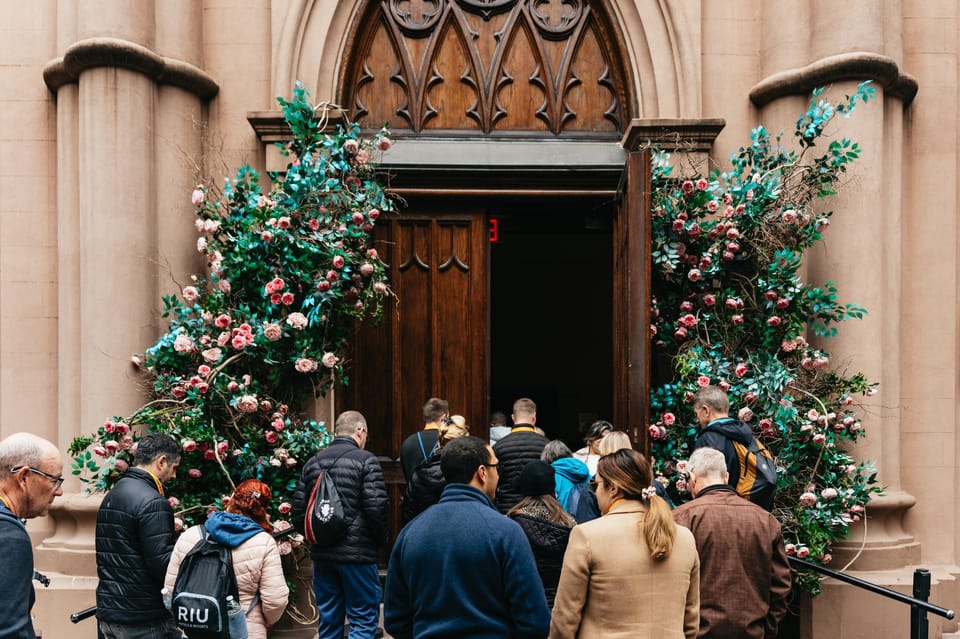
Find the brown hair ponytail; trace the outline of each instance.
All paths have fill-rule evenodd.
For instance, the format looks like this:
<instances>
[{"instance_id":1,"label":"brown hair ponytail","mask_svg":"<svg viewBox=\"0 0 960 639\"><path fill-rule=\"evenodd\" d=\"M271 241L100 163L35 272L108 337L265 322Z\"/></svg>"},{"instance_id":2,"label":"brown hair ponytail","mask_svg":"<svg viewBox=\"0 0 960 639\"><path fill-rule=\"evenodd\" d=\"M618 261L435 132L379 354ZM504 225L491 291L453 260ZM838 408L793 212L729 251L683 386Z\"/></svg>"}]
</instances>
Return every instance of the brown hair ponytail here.
<instances>
[{"instance_id":1,"label":"brown hair ponytail","mask_svg":"<svg viewBox=\"0 0 960 639\"><path fill-rule=\"evenodd\" d=\"M641 532L650 550L653 560L662 560L668 557L672 551L676 535L676 526L666 502L657 495L646 496L652 491L653 474L649 463L641 453L631 449L622 449L600 458L597 473L607 483L618 488L625 499L637 500L647 506L647 513L641 526Z\"/></svg>"}]
</instances>

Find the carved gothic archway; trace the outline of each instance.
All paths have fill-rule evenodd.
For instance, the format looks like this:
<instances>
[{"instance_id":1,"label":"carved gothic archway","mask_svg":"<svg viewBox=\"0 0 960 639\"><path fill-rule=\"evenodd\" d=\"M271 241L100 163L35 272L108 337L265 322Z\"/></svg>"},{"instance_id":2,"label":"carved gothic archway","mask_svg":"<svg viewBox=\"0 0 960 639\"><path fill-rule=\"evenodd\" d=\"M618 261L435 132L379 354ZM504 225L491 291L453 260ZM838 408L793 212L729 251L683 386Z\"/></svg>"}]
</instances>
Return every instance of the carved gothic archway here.
<instances>
[{"instance_id":1,"label":"carved gothic archway","mask_svg":"<svg viewBox=\"0 0 960 639\"><path fill-rule=\"evenodd\" d=\"M447 132L479 136L529 134L538 136L618 139L629 122L631 100L621 38L606 12L607 2L594 0L384 0L366 2L357 15L342 69L339 103L347 108L352 119L374 128L388 122L394 132L441 134Z\"/></svg>"}]
</instances>

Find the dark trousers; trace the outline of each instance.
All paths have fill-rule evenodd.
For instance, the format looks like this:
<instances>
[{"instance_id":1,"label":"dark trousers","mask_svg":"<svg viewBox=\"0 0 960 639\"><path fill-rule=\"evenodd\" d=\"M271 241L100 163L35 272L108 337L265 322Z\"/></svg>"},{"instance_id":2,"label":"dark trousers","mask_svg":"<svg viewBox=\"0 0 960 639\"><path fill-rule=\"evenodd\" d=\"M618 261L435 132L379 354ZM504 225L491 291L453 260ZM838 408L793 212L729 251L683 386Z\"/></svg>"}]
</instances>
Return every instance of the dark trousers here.
<instances>
[{"instance_id":1,"label":"dark trousers","mask_svg":"<svg viewBox=\"0 0 960 639\"><path fill-rule=\"evenodd\" d=\"M318 639L343 639L345 617L350 622L349 639L373 639L379 623L379 610L382 594L377 564L352 564L321 561L315 561L313 578L319 616L318 629Z\"/></svg>"}]
</instances>

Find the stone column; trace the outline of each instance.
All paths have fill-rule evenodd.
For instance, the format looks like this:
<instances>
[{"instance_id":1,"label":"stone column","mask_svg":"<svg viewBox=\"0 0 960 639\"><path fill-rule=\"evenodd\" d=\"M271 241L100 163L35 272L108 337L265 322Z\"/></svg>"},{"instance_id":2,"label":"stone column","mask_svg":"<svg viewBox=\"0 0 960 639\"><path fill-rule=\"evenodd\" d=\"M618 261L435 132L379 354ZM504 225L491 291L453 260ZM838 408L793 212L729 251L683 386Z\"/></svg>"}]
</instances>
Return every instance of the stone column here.
<instances>
[{"instance_id":1,"label":"stone column","mask_svg":"<svg viewBox=\"0 0 960 639\"><path fill-rule=\"evenodd\" d=\"M57 6L57 56L44 68L44 81L57 95L57 192L59 388L57 409L59 440L64 450L75 436L93 432L108 417L128 414L143 403L146 398L130 356L151 346L159 332L161 293L176 292L189 275L203 266L195 247L190 191L196 179L206 101L217 93L217 84L197 66L201 60L200 4L186 0L130 3L123 0L106 0L96 3L62 1ZM73 479L51 509L53 532L38 547L34 561L54 580L49 591L40 589L35 610L43 630L52 635L70 632L67 613L93 604L95 584L94 527L100 496L83 494L81 484Z\"/></svg>"}]
</instances>

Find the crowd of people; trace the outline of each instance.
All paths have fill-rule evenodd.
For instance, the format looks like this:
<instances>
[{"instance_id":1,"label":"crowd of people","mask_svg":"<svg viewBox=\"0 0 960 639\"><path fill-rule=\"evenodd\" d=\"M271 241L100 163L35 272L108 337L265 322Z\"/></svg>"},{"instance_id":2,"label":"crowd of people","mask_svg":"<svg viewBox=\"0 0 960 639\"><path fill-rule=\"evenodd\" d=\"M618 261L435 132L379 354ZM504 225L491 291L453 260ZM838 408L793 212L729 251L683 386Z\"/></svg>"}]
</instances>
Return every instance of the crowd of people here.
<instances>
[{"instance_id":1,"label":"crowd of people","mask_svg":"<svg viewBox=\"0 0 960 639\"><path fill-rule=\"evenodd\" d=\"M549 441L537 423L536 404L525 397L514 402L509 431L484 440L471 435L464 417L450 414L448 402L433 397L423 406L424 427L402 442L399 461L406 480L402 509L403 527L391 551L383 589L378 568L379 551L388 542L387 493L380 461L366 449L368 426L362 413L347 410L336 417L333 441L306 463L292 499L291 522L301 533L317 520L315 497L322 481L333 481L343 531L311 545L319 639L341 638L371 639L385 630L397 639L484 637L550 638L637 637L774 638L790 593L790 573L779 522L744 489L742 462L718 433L745 439L721 389L706 387L692 401L703 431L686 467L692 500L676 508L629 436L604 420L593 423L584 434L584 448L574 452L561 440ZM176 538L165 483L176 476L181 447L170 435L152 434L139 440L133 465L103 498L96 525L97 620L106 639L154 639L209 636L192 630L189 620L172 615L185 570L201 547L222 548L232 560L231 601L246 619L242 637L229 633L221 637L264 639L285 609L289 593L268 514L272 498L269 486L252 478L239 484L224 508ZM44 514L61 491L63 459L52 442L20 432L0 441L0 542L7 551L0 567L9 595L0 599L0 638L35 639L29 611L34 603L32 549L23 521Z\"/></svg>"}]
</instances>

